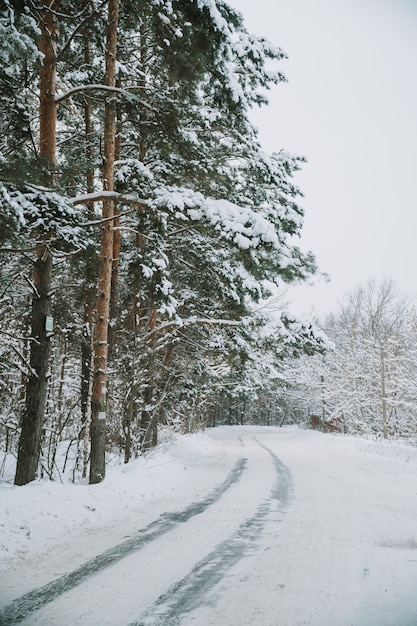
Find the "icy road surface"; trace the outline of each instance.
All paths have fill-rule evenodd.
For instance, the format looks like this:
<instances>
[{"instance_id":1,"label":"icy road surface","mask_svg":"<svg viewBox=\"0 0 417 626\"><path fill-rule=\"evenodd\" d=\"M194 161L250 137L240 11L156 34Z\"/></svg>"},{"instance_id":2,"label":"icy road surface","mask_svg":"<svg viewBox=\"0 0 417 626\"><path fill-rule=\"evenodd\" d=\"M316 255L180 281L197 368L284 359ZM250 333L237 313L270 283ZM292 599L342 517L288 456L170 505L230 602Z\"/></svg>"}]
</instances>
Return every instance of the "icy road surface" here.
<instances>
[{"instance_id":1,"label":"icy road surface","mask_svg":"<svg viewBox=\"0 0 417 626\"><path fill-rule=\"evenodd\" d=\"M51 491L42 483L0 491L8 514L0 523L11 541L0 581L0 624L114 626L302 626L417 626L417 453L416 449L297 430L269 428L223 427L183 439L146 461L112 473L101 486L61 486ZM14 522L12 507L19 511L25 496L30 509L23 521L27 543L9 526ZM89 496L82 506L93 512L88 527L75 528L78 498ZM72 511L52 507L51 498L71 500ZM42 536L42 526L47 528L48 537Z\"/></svg>"}]
</instances>

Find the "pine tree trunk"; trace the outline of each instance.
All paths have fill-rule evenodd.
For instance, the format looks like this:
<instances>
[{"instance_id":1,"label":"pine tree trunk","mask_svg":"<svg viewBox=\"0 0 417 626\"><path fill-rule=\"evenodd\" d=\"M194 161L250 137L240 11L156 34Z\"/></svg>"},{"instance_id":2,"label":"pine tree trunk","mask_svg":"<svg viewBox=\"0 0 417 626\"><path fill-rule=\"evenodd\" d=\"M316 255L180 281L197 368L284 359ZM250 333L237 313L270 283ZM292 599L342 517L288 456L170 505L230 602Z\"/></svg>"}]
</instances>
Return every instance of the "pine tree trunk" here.
<instances>
[{"instance_id":1,"label":"pine tree trunk","mask_svg":"<svg viewBox=\"0 0 417 626\"><path fill-rule=\"evenodd\" d=\"M52 258L46 245L38 245L33 277L33 289L30 358L31 371L26 386L26 399L22 422L22 429L19 444L15 481L15 485L23 485L35 479L40 452L41 433L44 421L47 386L47 376L50 353L50 337L46 330L46 317L50 315L50 293L52 266ZM55 176L56 138L56 105L55 101L56 65L55 45L56 41L56 27L55 14L48 10L44 10L40 22L41 34L39 42L39 49L43 54L43 61L40 71L39 95L40 101L39 107L40 119L39 138L40 154L44 159L48 172L45 176L45 185L53 184ZM59 6L59 1L51 2L51 9L55 10Z\"/></svg>"},{"instance_id":2,"label":"pine tree trunk","mask_svg":"<svg viewBox=\"0 0 417 626\"><path fill-rule=\"evenodd\" d=\"M58 423L57 427L58 435L58 441L62 441L62 432L64 425L65 420L64 415L64 391L66 368L67 361L68 355L68 342L67 337L64 333L62 336L62 346L61 351L62 355L61 359L60 376L58 388L58 397L57 401L58 417Z\"/></svg>"},{"instance_id":3,"label":"pine tree trunk","mask_svg":"<svg viewBox=\"0 0 417 626\"><path fill-rule=\"evenodd\" d=\"M38 257L35 263L34 274L34 284L36 288L32 303L32 317L30 363L31 369L26 388L26 400L18 451L18 456L15 480L15 485L23 485L35 479L39 459L42 430L44 418L47 390L50 348L50 338L46 330L46 319L50 314L50 286L52 259L45 245L38 250Z\"/></svg>"},{"instance_id":4,"label":"pine tree trunk","mask_svg":"<svg viewBox=\"0 0 417 626\"><path fill-rule=\"evenodd\" d=\"M110 301L110 310L108 348L108 357L110 361L113 357L113 352L115 347L115 343L117 327L118 310L119 294L119 270L121 246L120 222L119 211L117 203L114 203L114 210L115 218L113 222L114 227L113 236L113 252L112 271ZM115 149L114 156L116 162L121 158L122 135L122 119L121 108L119 105L116 110L116 126ZM116 80L116 87L121 88L123 83L118 77Z\"/></svg>"},{"instance_id":5,"label":"pine tree trunk","mask_svg":"<svg viewBox=\"0 0 417 626\"><path fill-rule=\"evenodd\" d=\"M132 427L137 418L137 402L139 374L138 371L138 337L140 330L140 315L141 309L140 286L136 284L136 289L132 297L132 325L134 337L134 344L132 354L132 359L130 373L130 378L129 401L127 409L123 417L122 423L125 439L125 455L124 459L125 463L129 462L131 456L132 444ZM136 235L136 247L139 248L144 245L144 239L138 232Z\"/></svg>"},{"instance_id":6,"label":"pine tree trunk","mask_svg":"<svg viewBox=\"0 0 417 626\"><path fill-rule=\"evenodd\" d=\"M91 334L93 331L93 311L94 307L92 294L90 289L87 287L84 306L83 317L83 324L81 346L81 379L80 392L81 414L81 422L84 426L88 410L89 386L92 373L91 370Z\"/></svg>"},{"instance_id":7,"label":"pine tree trunk","mask_svg":"<svg viewBox=\"0 0 417 626\"><path fill-rule=\"evenodd\" d=\"M45 160L49 173L45 184L50 185L54 184L55 176L56 144L56 132L57 108L55 100L56 82L56 19L53 12L47 10L43 12L41 23L41 36L39 42L39 49L44 55L43 61L40 71L40 102L39 106L40 120L39 136L40 138L40 154ZM56 1L51 3L51 8L55 10L60 3Z\"/></svg>"},{"instance_id":8,"label":"pine tree trunk","mask_svg":"<svg viewBox=\"0 0 417 626\"><path fill-rule=\"evenodd\" d=\"M93 384L91 411L91 454L89 483L94 484L101 482L105 476L106 411L107 405L107 373L108 329L113 253L113 224L111 219L114 214L114 202L108 199L103 201L102 219L106 219L102 227L98 285L96 307ZM116 125L115 107L112 98L108 98L105 105L104 122L104 148L103 185L105 190L110 191L114 190L114 164ZM115 87L119 0L109 0L106 52L106 62L105 85Z\"/></svg>"},{"instance_id":9,"label":"pine tree trunk","mask_svg":"<svg viewBox=\"0 0 417 626\"><path fill-rule=\"evenodd\" d=\"M87 392L86 412L84 416L83 425L83 462L82 477L86 478L87 476L89 453L91 419L91 405L93 382L91 374L93 370L93 328L90 334L90 344L89 355L90 359L89 368L89 376Z\"/></svg>"},{"instance_id":10,"label":"pine tree trunk","mask_svg":"<svg viewBox=\"0 0 417 626\"><path fill-rule=\"evenodd\" d=\"M157 419L153 409L151 411L149 408L153 403L154 397L155 358L156 335L157 311L153 304L153 298L149 299L150 314L148 324L149 332L152 332L148 366L147 381L147 385L143 395L144 407L141 414L140 429L140 446L142 451L148 450L157 445Z\"/></svg>"}]
</instances>

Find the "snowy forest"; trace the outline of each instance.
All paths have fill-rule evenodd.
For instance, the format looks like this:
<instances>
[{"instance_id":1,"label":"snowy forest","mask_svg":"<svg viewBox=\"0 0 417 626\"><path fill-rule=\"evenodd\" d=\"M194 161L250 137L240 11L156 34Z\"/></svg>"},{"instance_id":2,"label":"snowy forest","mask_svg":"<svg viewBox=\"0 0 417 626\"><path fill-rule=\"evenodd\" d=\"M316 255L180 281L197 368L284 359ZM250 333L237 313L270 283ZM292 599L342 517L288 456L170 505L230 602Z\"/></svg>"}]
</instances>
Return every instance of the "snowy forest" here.
<instances>
[{"instance_id":1,"label":"snowy forest","mask_svg":"<svg viewBox=\"0 0 417 626\"><path fill-rule=\"evenodd\" d=\"M0 221L0 448L1 478L8 458L15 459L14 483L21 486L41 476L59 480L66 471L98 484L105 477L106 453L115 453L126 462L156 445L162 428L186 432L223 424L309 424L313 414L319 428L385 437L414 436L417 418L417 313L390 282L370 283L348 296L338 312L320 321L298 319L281 301L285 286L308 280L319 272L313 254L298 247L303 221L302 194L294 179L305 158L280 149L270 155L263 150L250 116L251 108L268 105L267 89L287 80L278 67L286 52L246 29L242 15L222 0L155 0L131 3L124 0L51 0L47 5L30 0L0 1Z\"/></svg>"},{"instance_id":2,"label":"snowy forest","mask_svg":"<svg viewBox=\"0 0 417 626\"><path fill-rule=\"evenodd\" d=\"M287 404L301 421L306 414L316 417L316 426L325 430L385 438L401 438L416 444L417 416L417 315L414 303L403 294L392 280L384 280L379 282L371 281L346 294L338 310L324 317L319 323L331 344L324 354L308 358L304 356L287 364L285 371L288 386L284 396Z\"/></svg>"}]
</instances>

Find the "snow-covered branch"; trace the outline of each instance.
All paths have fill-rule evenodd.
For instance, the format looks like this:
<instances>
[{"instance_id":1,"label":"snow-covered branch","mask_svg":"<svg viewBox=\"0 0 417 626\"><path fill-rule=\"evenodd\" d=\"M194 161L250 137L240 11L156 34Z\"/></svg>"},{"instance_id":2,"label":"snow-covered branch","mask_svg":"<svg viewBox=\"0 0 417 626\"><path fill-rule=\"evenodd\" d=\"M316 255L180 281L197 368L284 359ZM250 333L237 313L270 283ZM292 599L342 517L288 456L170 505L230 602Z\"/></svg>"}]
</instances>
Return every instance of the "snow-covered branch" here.
<instances>
[{"instance_id":1,"label":"snow-covered branch","mask_svg":"<svg viewBox=\"0 0 417 626\"><path fill-rule=\"evenodd\" d=\"M141 205L142 206L144 205L143 201L138 199L137 197L116 192L117 191L105 191L101 191L93 192L92 193L82 194L71 199L70 202L74 205L84 204L88 204L92 202L99 202L105 200L114 200L118 202Z\"/></svg>"},{"instance_id":2,"label":"snow-covered branch","mask_svg":"<svg viewBox=\"0 0 417 626\"><path fill-rule=\"evenodd\" d=\"M127 95L127 92L142 89L139 86L122 88L110 86L98 83L99 84L87 84L78 86L71 89L63 93L55 95L55 102L58 104L71 97L79 93L83 93L89 91L101 91L118 95ZM148 109L155 111L154 107L153 107L144 101L140 99L140 105Z\"/></svg>"},{"instance_id":3,"label":"snow-covered branch","mask_svg":"<svg viewBox=\"0 0 417 626\"><path fill-rule=\"evenodd\" d=\"M157 327L146 334L140 341L145 341L154 334L170 328L182 328L195 325L218 326L222 326L237 327L242 325L242 321L240 320L221 319L211 318L206 318L193 316L185 319L181 319L171 320L164 322Z\"/></svg>"},{"instance_id":4,"label":"snow-covered branch","mask_svg":"<svg viewBox=\"0 0 417 626\"><path fill-rule=\"evenodd\" d=\"M29 362L21 352L12 344L10 344L11 349L16 353L29 370L30 374L36 378L38 378L38 374L37 373L30 364ZM24 374L27 375L27 372L23 371Z\"/></svg>"}]
</instances>

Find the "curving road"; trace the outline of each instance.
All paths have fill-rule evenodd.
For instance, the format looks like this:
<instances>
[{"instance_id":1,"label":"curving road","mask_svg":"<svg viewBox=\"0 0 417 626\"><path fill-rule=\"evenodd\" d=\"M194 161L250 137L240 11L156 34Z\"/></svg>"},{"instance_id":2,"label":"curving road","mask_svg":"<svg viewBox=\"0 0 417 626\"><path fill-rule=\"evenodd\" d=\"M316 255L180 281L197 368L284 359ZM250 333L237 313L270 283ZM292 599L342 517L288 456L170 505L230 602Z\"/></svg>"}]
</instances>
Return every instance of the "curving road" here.
<instances>
[{"instance_id":1,"label":"curving road","mask_svg":"<svg viewBox=\"0 0 417 626\"><path fill-rule=\"evenodd\" d=\"M234 455L234 466L221 482L204 497L177 511L168 511L117 545L109 548L74 570L10 602L0 614L0 624L115 626L246 626L417 626L417 479L401 466L388 468L384 457L372 456L342 440L313 433L275 429L214 429L206 434Z\"/></svg>"}]
</instances>

